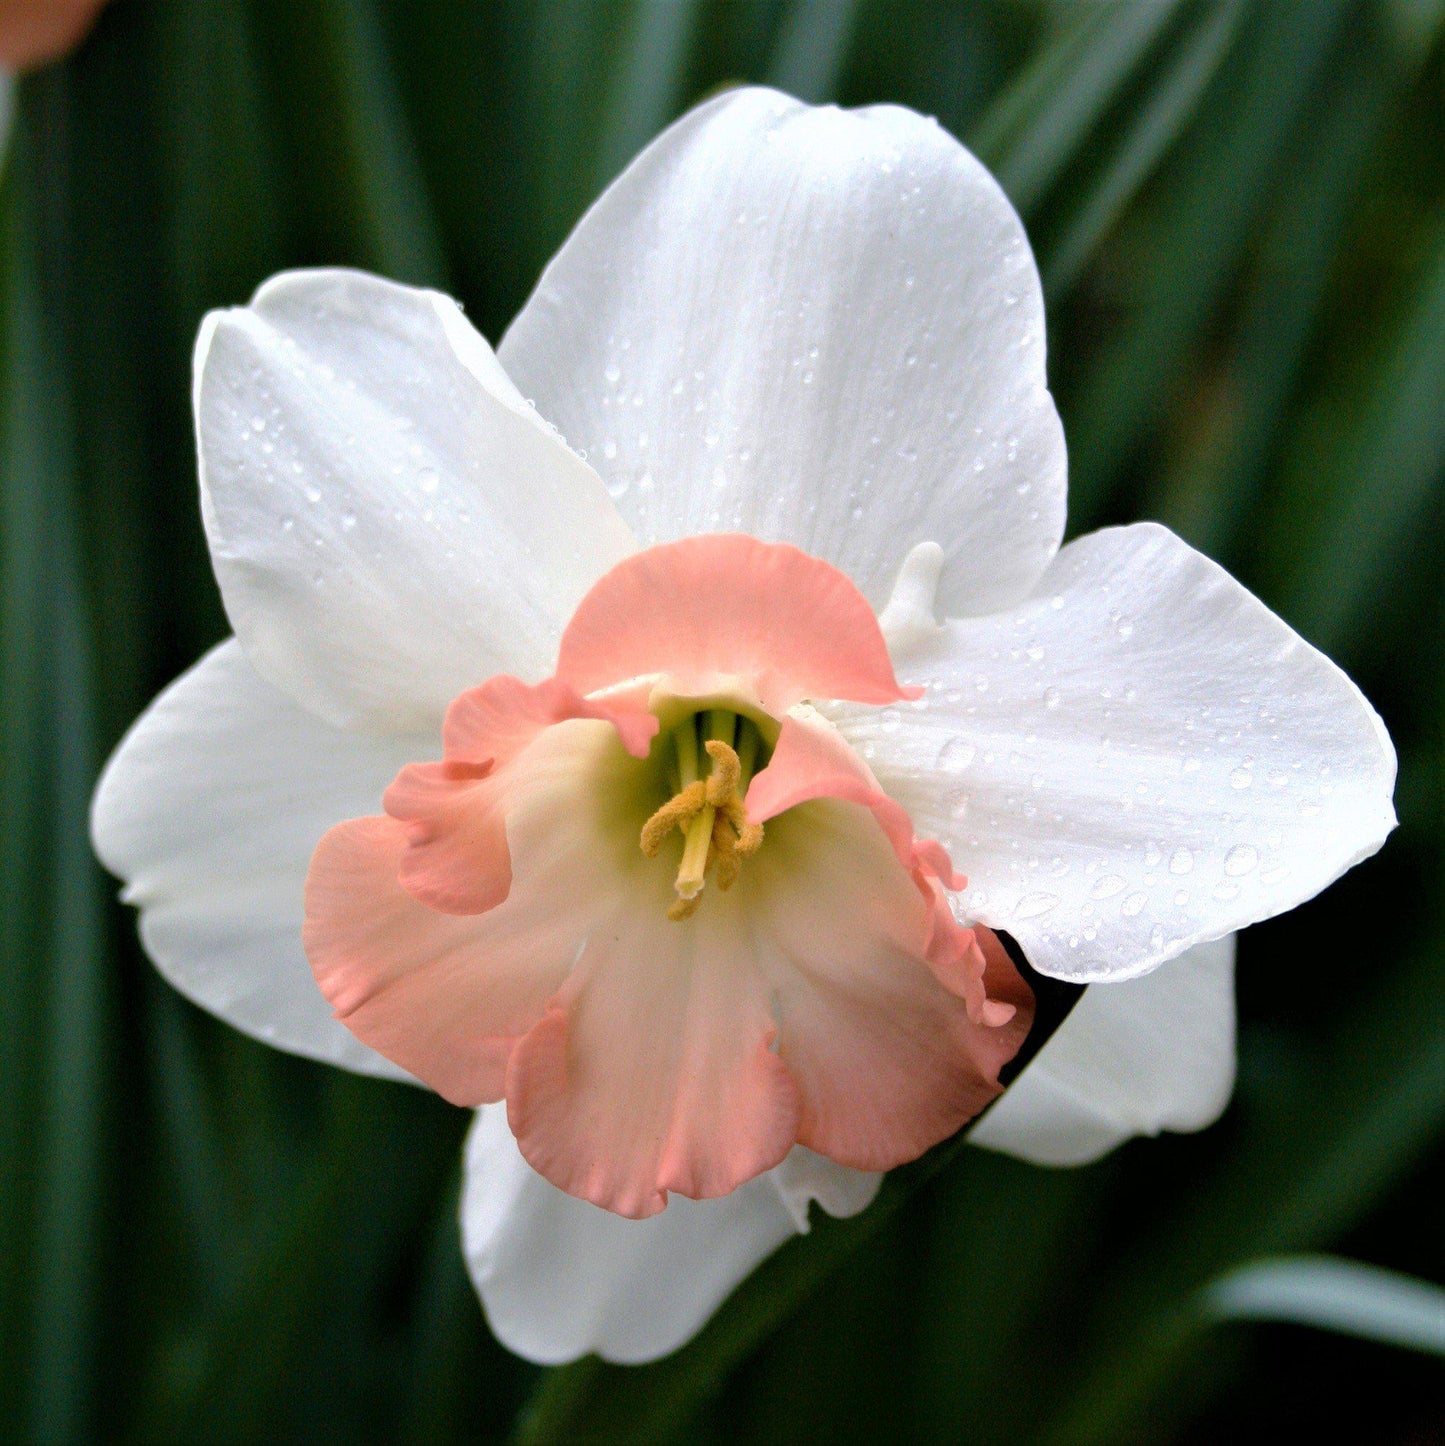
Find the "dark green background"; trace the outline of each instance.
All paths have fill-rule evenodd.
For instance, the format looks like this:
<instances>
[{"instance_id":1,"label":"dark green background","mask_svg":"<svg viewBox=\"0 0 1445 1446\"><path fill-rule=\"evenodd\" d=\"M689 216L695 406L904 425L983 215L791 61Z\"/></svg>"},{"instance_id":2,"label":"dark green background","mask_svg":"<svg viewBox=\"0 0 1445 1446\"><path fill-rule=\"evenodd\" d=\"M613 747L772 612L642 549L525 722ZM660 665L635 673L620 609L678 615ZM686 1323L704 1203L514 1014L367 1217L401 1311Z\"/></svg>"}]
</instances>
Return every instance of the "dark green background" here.
<instances>
[{"instance_id":1,"label":"dark green background","mask_svg":"<svg viewBox=\"0 0 1445 1446\"><path fill-rule=\"evenodd\" d=\"M1445 1431L1439 1362L1304 1329L1209 1324L1194 1297L1223 1268L1278 1251L1331 1250L1437 1280L1445 1274L1445 929L1441 502L1445 471L1445 72L1440 0L1203 0L1115 4L550 0L120 0L73 60L23 81L0 203L0 1431L19 1440L534 1439L1101 1441L1439 1440ZM189 351L200 317L284 266L343 262L450 289L494 341L587 201L659 127L713 87L764 79L813 100L900 101L936 116L991 164L1029 224L1049 296L1051 374L1071 449L1071 532L1141 516L1162 519L1226 565L1354 675L1385 716L1400 751L1399 830L1383 852L1317 901L1240 942L1241 1084L1225 1121L1202 1136L1133 1143L1096 1167L1055 1173L956 1148L892 1178L879 1208L787 1246L687 1350L650 1369L532 1369L491 1342L462 1266L454 1217L464 1115L417 1090L354 1078L268 1051L199 1013L154 975L86 842L87 801L100 762L147 700L225 630L198 520L189 401Z\"/></svg>"}]
</instances>

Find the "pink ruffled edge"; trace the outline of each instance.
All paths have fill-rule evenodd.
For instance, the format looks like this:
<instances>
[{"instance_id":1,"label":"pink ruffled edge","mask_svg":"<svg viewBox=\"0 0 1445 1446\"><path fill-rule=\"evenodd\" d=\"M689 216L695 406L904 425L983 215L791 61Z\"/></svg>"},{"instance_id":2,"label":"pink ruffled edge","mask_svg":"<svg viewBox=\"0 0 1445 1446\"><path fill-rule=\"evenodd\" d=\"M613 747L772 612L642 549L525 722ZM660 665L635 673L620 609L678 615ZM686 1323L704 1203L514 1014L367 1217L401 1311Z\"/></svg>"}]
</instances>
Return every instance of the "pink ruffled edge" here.
<instances>
[{"instance_id":1,"label":"pink ruffled edge","mask_svg":"<svg viewBox=\"0 0 1445 1446\"><path fill-rule=\"evenodd\" d=\"M754 777L745 801L749 820L762 823L805 801L831 797L869 808L929 907L929 928L922 955L944 988L964 1000L973 1022L998 1028L1014 1017L1014 1005L989 998L985 982L986 960L973 929L957 921L945 891L964 888L968 880L954 869L950 856L939 841L915 836L908 813L883 791L866 765L825 719L812 720L791 715L785 718L769 764Z\"/></svg>"},{"instance_id":2,"label":"pink ruffled edge","mask_svg":"<svg viewBox=\"0 0 1445 1446\"><path fill-rule=\"evenodd\" d=\"M438 762L412 764L403 769L382 797L386 813L406 826L407 845L400 862L400 883L420 902L440 912L458 914L482 913L506 899L512 883L506 828L512 763L543 729L571 719L594 719L613 723L628 753L645 758L659 722L635 697L593 701L554 678L532 687L511 676L499 675L459 696L449 707L443 726L444 759Z\"/></svg>"}]
</instances>

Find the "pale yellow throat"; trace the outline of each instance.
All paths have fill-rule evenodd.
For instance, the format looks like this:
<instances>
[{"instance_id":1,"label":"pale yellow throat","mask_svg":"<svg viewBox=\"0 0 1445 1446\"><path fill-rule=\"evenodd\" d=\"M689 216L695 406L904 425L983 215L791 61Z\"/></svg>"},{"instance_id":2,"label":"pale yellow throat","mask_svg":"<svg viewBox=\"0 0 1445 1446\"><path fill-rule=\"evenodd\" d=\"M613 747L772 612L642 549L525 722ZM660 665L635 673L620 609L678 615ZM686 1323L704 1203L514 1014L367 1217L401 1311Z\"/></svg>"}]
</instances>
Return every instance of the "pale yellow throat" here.
<instances>
[{"instance_id":1,"label":"pale yellow throat","mask_svg":"<svg viewBox=\"0 0 1445 1446\"><path fill-rule=\"evenodd\" d=\"M691 716L671 731L669 746L675 751L675 759L669 761L669 774L675 794L647 820L641 831L640 846L647 857L655 856L674 827L684 834L683 854L674 885L677 897L666 912L676 922L689 918L698 908L709 869L713 867L718 890L727 891L738 878L743 858L757 851L763 840L763 826L746 821L743 798L757 762L761 738L755 723L724 708ZM711 763L706 776L700 776L699 731L702 747Z\"/></svg>"}]
</instances>

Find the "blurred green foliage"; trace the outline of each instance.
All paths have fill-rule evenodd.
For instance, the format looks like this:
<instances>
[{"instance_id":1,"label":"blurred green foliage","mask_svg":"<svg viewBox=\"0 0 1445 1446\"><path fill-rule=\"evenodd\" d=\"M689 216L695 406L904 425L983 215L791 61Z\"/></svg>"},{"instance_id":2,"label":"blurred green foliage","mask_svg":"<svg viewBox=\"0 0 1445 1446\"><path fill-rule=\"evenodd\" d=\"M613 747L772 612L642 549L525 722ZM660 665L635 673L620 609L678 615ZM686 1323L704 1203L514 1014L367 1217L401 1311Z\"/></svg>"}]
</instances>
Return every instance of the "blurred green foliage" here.
<instances>
[{"instance_id":1,"label":"blurred green foliage","mask_svg":"<svg viewBox=\"0 0 1445 1446\"><path fill-rule=\"evenodd\" d=\"M1441 0L428 0L119 0L73 60L23 81L0 202L0 1433L21 1440L468 1439L1150 1441L1274 1438L1423 1440L1445 1430L1437 1370L1423 1359L1284 1326L1210 1326L1195 1304L1210 1279L1263 1255L1330 1249L1439 1281L1445 1273L1439 1202L1445 1183L1445 810L1442 781L1445 428L1445 50ZM197 516L187 371L198 319L287 265L343 262L450 289L494 340L585 205L651 134L709 90L741 80L771 82L811 100L898 101L935 115L993 166L1029 224L1051 303L1051 374L1071 447L1072 530L1152 515L1211 553L1349 669L1384 713L1401 753L1400 830L1383 853L1310 906L1249 932L1240 945L1241 1081L1229 1115L1205 1136L1136 1143L1088 1170L1053 1172L950 1146L892 1179L878 1208L786 1246L682 1353L648 1368L532 1369L492 1344L462 1266L454 1221L463 1114L416 1090L349 1077L268 1051L197 1012L154 976L86 843L87 798L100 762L147 700L225 630Z\"/></svg>"}]
</instances>

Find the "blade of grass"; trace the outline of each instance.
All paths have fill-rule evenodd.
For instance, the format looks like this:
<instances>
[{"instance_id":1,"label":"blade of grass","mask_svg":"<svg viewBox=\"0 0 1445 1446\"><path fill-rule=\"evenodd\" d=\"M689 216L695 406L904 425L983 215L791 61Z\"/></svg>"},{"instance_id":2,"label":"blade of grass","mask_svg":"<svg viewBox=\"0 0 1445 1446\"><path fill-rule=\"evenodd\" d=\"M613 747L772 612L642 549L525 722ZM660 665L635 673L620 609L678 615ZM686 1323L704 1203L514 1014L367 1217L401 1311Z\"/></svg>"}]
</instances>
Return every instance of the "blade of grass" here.
<instances>
[{"instance_id":1,"label":"blade of grass","mask_svg":"<svg viewBox=\"0 0 1445 1446\"><path fill-rule=\"evenodd\" d=\"M1048 246L1041 260L1046 298L1051 306L1072 287L1108 230L1183 131L1233 41L1244 11L1243 0L1225 0L1202 10L1189 33L1181 39L1139 113L1130 117L1127 131L1096 182L1082 194L1058 240Z\"/></svg>"},{"instance_id":2,"label":"blade of grass","mask_svg":"<svg viewBox=\"0 0 1445 1446\"><path fill-rule=\"evenodd\" d=\"M622 49L598 147L593 183L598 194L631 161L675 115L683 102L687 67L703 10L700 0L676 0L663 7L639 3L631 8L628 40Z\"/></svg>"},{"instance_id":3,"label":"blade of grass","mask_svg":"<svg viewBox=\"0 0 1445 1446\"><path fill-rule=\"evenodd\" d=\"M837 98L860 8L859 0L793 0L776 38L768 76L768 83L813 105Z\"/></svg>"},{"instance_id":4,"label":"blade of grass","mask_svg":"<svg viewBox=\"0 0 1445 1446\"><path fill-rule=\"evenodd\" d=\"M1402 310L1360 402L1357 425L1335 443L1322 487L1331 504L1322 513L1322 530L1284 596L1287 613L1318 645L1337 655L1347 649L1369 599L1380 595L1395 555L1409 545L1416 524L1445 481L1445 276L1445 217L1442 213L1417 287Z\"/></svg>"},{"instance_id":5,"label":"blade of grass","mask_svg":"<svg viewBox=\"0 0 1445 1446\"><path fill-rule=\"evenodd\" d=\"M69 348L71 253L66 187L71 98L63 75L51 74L28 84L3 202L3 451L0 455L0 516L0 790L3 976L0 1022L5 1125L0 1163L0 1231L5 1242L3 1395L18 1408L10 1419L31 1440L83 1437L92 1413L109 1005L101 925L100 879L85 838L94 760L94 674L81 584Z\"/></svg>"},{"instance_id":6,"label":"blade of grass","mask_svg":"<svg viewBox=\"0 0 1445 1446\"><path fill-rule=\"evenodd\" d=\"M1188 1365L1195 1336L1195 1297L1217 1275L1263 1254L1314 1249L1329 1244L1366 1212L1445 1131L1445 934L1439 933L1344 1020L1310 1072L1309 1098L1256 1119L1243 1143L1136 1255L1125 1275L1098 1296L1082 1328L1085 1350L1042 1440L1073 1445L1133 1438Z\"/></svg>"},{"instance_id":7,"label":"blade of grass","mask_svg":"<svg viewBox=\"0 0 1445 1446\"><path fill-rule=\"evenodd\" d=\"M1234 1270L1205 1288L1197 1304L1208 1321L1270 1321L1298 1323L1409 1349L1445 1356L1445 1289L1413 1278L1354 1261L1318 1256L1260 1260Z\"/></svg>"},{"instance_id":8,"label":"blade of grass","mask_svg":"<svg viewBox=\"0 0 1445 1446\"><path fill-rule=\"evenodd\" d=\"M1168 482L1156 509L1161 519L1211 556L1222 556L1245 525L1276 450L1278 432L1290 419L1288 406L1316 330L1332 270L1368 160L1374 154L1395 88L1395 75L1376 34L1366 33L1321 99L1320 114L1266 230L1255 278L1245 298L1216 427L1198 453L1188 456Z\"/></svg>"},{"instance_id":9,"label":"blade of grass","mask_svg":"<svg viewBox=\"0 0 1445 1446\"><path fill-rule=\"evenodd\" d=\"M1088 11L1079 26L1066 29L988 110L969 139L972 147L991 169L1017 208L1026 216L1036 209L1182 8L1179 0L1120 0Z\"/></svg>"},{"instance_id":10,"label":"blade of grass","mask_svg":"<svg viewBox=\"0 0 1445 1446\"><path fill-rule=\"evenodd\" d=\"M1166 397L1177 387L1202 331L1233 278L1297 118L1338 35L1347 7L1335 0L1258 6L1203 103L1188 149L1175 166L1159 207L1156 245L1147 256L1128 317L1094 359L1075 394L1064 399L1070 440L1071 525L1085 529L1098 523L1122 467L1165 410Z\"/></svg>"}]
</instances>

